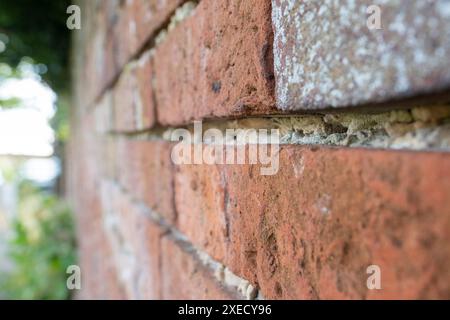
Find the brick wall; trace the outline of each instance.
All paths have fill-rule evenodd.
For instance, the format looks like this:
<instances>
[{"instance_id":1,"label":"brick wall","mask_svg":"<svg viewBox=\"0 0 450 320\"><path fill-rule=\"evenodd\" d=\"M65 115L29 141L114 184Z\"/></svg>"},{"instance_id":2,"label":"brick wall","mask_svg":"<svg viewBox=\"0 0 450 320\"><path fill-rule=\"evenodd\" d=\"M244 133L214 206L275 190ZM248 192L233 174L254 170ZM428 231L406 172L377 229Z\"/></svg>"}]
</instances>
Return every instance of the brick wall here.
<instances>
[{"instance_id":1,"label":"brick wall","mask_svg":"<svg viewBox=\"0 0 450 320\"><path fill-rule=\"evenodd\" d=\"M82 29L74 32L72 134L68 152L68 196L76 212L82 285L78 298L137 299L315 299L450 298L450 69L450 9L448 1L383 1L381 5L382 29L368 30L366 8L377 1L355 1L205 0L196 1L168 0L86 1L79 1L82 9ZM167 137L178 127L190 131L199 119L205 128L278 129L282 137L278 155L279 169L275 175L260 175L261 164L175 164L170 156L176 143ZM366 267L377 264L381 271L381 290L368 289Z\"/></svg>"}]
</instances>

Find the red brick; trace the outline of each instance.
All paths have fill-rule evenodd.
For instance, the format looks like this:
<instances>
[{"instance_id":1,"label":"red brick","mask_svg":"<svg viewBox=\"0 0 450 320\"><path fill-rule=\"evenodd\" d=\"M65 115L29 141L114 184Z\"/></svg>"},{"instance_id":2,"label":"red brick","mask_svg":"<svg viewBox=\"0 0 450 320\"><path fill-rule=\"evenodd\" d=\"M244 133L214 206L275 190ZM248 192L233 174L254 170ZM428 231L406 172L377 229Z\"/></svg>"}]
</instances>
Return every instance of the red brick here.
<instances>
[{"instance_id":1,"label":"red brick","mask_svg":"<svg viewBox=\"0 0 450 320\"><path fill-rule=\"evenodd\" d=\"M187 1L185 0L150 0L152 1L144 0L133 0L132 5L133 15L135 20L136 26L137 40L140 46L141 46L153 36L154 36L157 31L169 21L171 16L180 5Z\"/></svg>"},{"instance_id":2,"label":"red brick","mask_svg":"<svg viewBox=\"0 0 450 320\"><path fill-rule=\"evenodd\" d=\"M120 248L112 244L113 251L107 251L116 258L114 266L121 271L130 274L123 285L126 289L126 297L130 299L227 299L237 298L215 280L211 270L204 266L190 249L183 249L185 244L176 242L170 236L165 236L165 230L155 224L142 212L142 208L133 203L127 194L112 182L104 182L102 185L104 210L105 220L107 215L114 215L117 220L114 228L106 232L117 232ZM129 264L116 260L120 257L121 251L125 251L128 258L132 259L133 263ZM94 288L100 287L97 282ZM103 247L101 253L106 252ZM103 242L112 241L110 239Z\"/></svg>"},{"instance_id":3,"label":"red brick","mask_svg":"<svg viewBox=\"0 0 450 320\"><path fill-rule=\"evenodd\" d=\"M83 286L78 298L177 299L217 299L240 298L218 283L211 270L202 263L193 248L197 247L241 277L259 287L263 296L273 299L309 299L450 298L450 249L450 182L446 178L450 173L450 153L283 146L280 153L280 170L275 176L260 176L259 165L175 166L170 161L171 143L151 140L142 130L152 128L158 120L162 125L181 125L199 119L261 115L278 112L275 108L272 53L271 0L202 0L190 16L168 32L166 37L149 53L142 54L146 42L153 45L152 37L169 22L170 15L184 0L84 1L82 32L75 33L75 96L72 122L73 134L69 152L69 193L76 212ZM332 72L338 90L324 97L314 87L307 97L301 91L310 87L289 83L286 70L297 72L311 53L314 57L303 73L314 84L320 70L313 66L332 49L327 41L319 44L319 51L304 52L308 45L295 49L296 42L276 49L298 66L285 66L278 60L278 96L278 106L284 111L347 105L437 90L449 82L437 55L448 48L441 14L437 19L436 46L431 46L417 33L418 46L401 45L392 49L385 65L370 74L388 80L375 83L362 100L360 90L348 91L345 73ZM405 77L390 77L399 65L389 60L412 55L424 48L433 58L418 71L416 62L405 68ZM366 268L373 264L380 265L382 290L368 291ZM283 24L284 35L303 34L305 43L313 43L316 36L307 22L294 32L295 24ZM422 5L404 9L401 25L405 24ZM369 45L398 38L397 30L385 30L385 37ZM340 49L356 48L352 35L341 33L348 43ZM187 242L176 240L174 229L187 236ZM408 85L399 91L395 80L408 80ZM369 69L380 63L375 49ZM302 15L318 12L312 3ZM337 60L330 63L332 71L342 67ZM437 7L433 5L425 8L424 18ZM341 19L330 34L342 31ZM295 18L299 8L293 8L292 12L283 12ZM357 64L359 57L345 56ZM155 220L155 213L163 217L164 221ZM394 10L384 18L392 20ZM322 41L327 37L319 27ZM413 33L421 29L412 24Z\"/></svg>"},{"instance_id":4,"label":"red brick","mask_svg":"<svg viewBox=\"0 0 450 320\"><path fill-rule=\"evenodd\" d=\"M82 70L82 74L76 77L80 80L80 96L83 100L83 107L91 105L107 87L111 85L127 63L133 59L150 39L167 23L178 6L186 0L128 0L126 1L82 1L83 23L81 32L77 33L77 46L83 54L77 54L76 70Z\"/></svg>"},{"instance_id":5,"label":"red brick","mask_svg":"<svg viewBox=\"0 0 450 320\"><path fill-rule=\"evenodd\" d=\"M237 274L259 285L265 298L309 299L315 298L450 298L450 274L447 267L450 262L450 253L447 244L450 239L450 182L442 178L450 175L450 154L444 153L409 152L356 149L311 148L298 146L285 146L280 151L280 171L275 176L260 176L258 166L241 165L199 166L183 166L178 169L176 177L176 205L178 212L179 226L195 244L226 265ZM373 264L380 265L382 274L382 291L369 291L366 286L366 268Z\"/></svg>"},{"instance_id":6,"label":"red brick","mask_svg":"<svg viewBox=\"0 0 450 320\"><path fill-rule=\"evenodd\" d=\"M127 297L124 288L120 282L118 276L115 262L113 258L113 252L102 225L102 210L100 198L100 194L96 192L89 192L79 199L81 207L77 212L78 248L79 265L81 269L81 277L82 287L80 291L76 293L78 299L123 299Z\"/></svg>"},{"instance_id":7,"label":"red brick","mask_svg":"<svg viewBox=\"0 0 450 320\"><path fill-rule=\"evenodd\" d=\"M145 54L143 57L141 57L137 63L136 70L136 75L138 90L138 94L137 94L140 99L140 105L136 105L137 111L137 129L139 130L151 128L156 122L155 115L154 94L152 86L153 75L152 66L152 61L150 55Z\"/></svg>"},{"instance_id":8,"label":"red brick","mask_svg":"<svg viewBox=\"0 0 450 320\"><path fill-rule=\"evenodd\" d=\"M123 284L119 280L118 272L116 262L113 258L114 253L106 237L102 232L102 236L99 240L97 247L90 248L85 251L93 253L96 257L90 261L95 261L100 264L100 270L93 270L89 277L85 282L92 282L97 288L101 288L100 294L96 295L94 294L89 297L91 300L94 296L97 299L106 299L110 300L127 299ZM82 276L86 275L86 272L82 272ZM94 232L100 232L97 228Z\"/></svg>"},{"instance_id":9,"label":"red brick","mask_svg":"<svg viewBox=\"0 0 450 320\"><path fill-rule=\"evenodd\" d=\"M170 32L165 40L155 51L156 96L159 122L166 125L178 125L196 119L267 113L272 109L274 102L273 92L274 88L273 74L272 41L270 10L270 0L233 1L223 0L205 0L200 2L193 14Z\"/></svg>"},{"instance_id":10,"label":"red brick","mask_svg":"<svg viewBox=\"0 0 450 320\"><path fill-rule=\"evenodd\" d=\"M95 119L95 132L98 134L106 134L113 130L113 102L112 95L108 90L102 97L99 102L96 106L94 111L93 111Z\"/></svg>"},{"instance_id":11,"label":"red brick","mask_svg":"<svg viewBox=\"0 0 450 320\"><path fill-rule=\"evenodd\" d=\"M226 178L223 173L220 167L216 166L198 165L191 165L177 167L178 171L176 175L175 186L175 200L178 217L177 226L179 230L205 249L217 259L224 260L226 254L227 244L227 225L225 191Z\"/></svg>"},{"instance_id":12,"label":"red brick","mask_svg":"<svg viewBox=\"0 0 450 320\"><path fill-rule=\"evenodd\" d=\"M114 122L113 130L117 132L131 132L136 131L137 124L136 121L136 105L137 103L135 95L135 91L137 87L137 80L134 71L130 68L122 73L120 78L117 84L114 88L113 93Z\"/></svg>"},{"instance_id":13,"label":"red brick","mask_svg":"<svg viewBox=\"0 0 450 320\"><path fill-rule=\"evenodd\" d=\"M152 127L155 121L154 112L153 94L152 89L152 73L150 57L146 54L143 58L136 62L131 63L123 72L113 90L114 124L113 131L124 132L131 132L138 131Z\"/></svg>"},{"instance_id":14,"label":"red brick","mask_svg":"<svg viewBox=\"0 0 450 320\"><path fill-rule=\"evenodd\" d=\"M133 54L137 53L139 46L137 39L137 34L134 13L134 1L123 1L120 7L116 9L117 13L117 19L111 29L112 33L111 33L113 44L113 56L116 67L115 69L120 72L127 62L131 60Z\"/></svg>"},{"instance_id":15,"label":"red brick","mask_svg":"<svg viewBox=\"0 0 450 320\"><path fill-rule=\"evenodd\" d=\"M138 289L140 299L161 299L161 262L161 238L163 231L156 225L148 221L149 219L141 214L136 222L136 229L132 232L139 232L138 237L140 241L137 244L136 249L139 266Z\"/></svg>"},{"instance_id":16,"label":"red brick","mask_svg":"<svg viewBox=\"0 0 450 320\"><path fill-rule=\"evenodd\" d=\"M160 299L160 237L166 231L157 225L143 212L143 208L137 205L132 201L130 196L123 191L119 186L111 181L105 181L102 185L103 201L104 205L103 212L104 216L113 215L117 219L116 226L121 245L123 246L120 250L125 250L127 258L131 259L130 268L127 270L121 270L131 274L131 280L124 284L128 289L128 298L137 299ZM118 247L113 254L120 254Z\"/></svg>"},{"instance_id":17,"label":"red brick","mask_svg":"<svg viewBox=\"0 0 450 320\"><path fill-rule=\"evenodd\" d=\"M98 155L94 151L94 147L97 141L96 136L88 131L82 131L88 127L93 128L94 121L89 120L93 117L88 117L81 128L83 135L78 137L82 142L77 144L76 161L71 162L71 169L75 170L71 176L76 178L73 182L74 186L72 197L72 201L76 212L78 237L78 250L79 264L81 268L82 289L77 294L77 299L88 299L92 298L105 299L121 298L125 297L125 293L118 280L115 267L114 261L112 260L111 249L102 228L102 214L100 196L98 192L98 176L100 172L98 161ZM85 175L80 175L81 171Z\"/></svg>"},{"instance_id":18,"label":"red brick","mask_svg":"<svg viewBox=\"0 0 450 320\"><path fill-rule=\"evenodd\" d=\"M155 36L157 31L170 20L170 16L174 13L175 9L182 4L185 0L128 0L123 2L118 15L118 20L113 26L113 39L115 47L117 69L121 70L126 63L132 59L152 36Z\"/></svg>"},{"instance_id":19,"label":"red brick","mask_svg":"<svg viewBox=\"0 0 450 320\"><path fill-rule=\"evenodd\" d=\"M194 257L192 253L185 250L168 237L161 238L161 250L164 254L162 256L162 272L161 279L163 287L162 294L163 299L183 300L194 299L208 299L213 300L236 299L240 297L233 294L217 282L209 269L207 269Z\"/></svg>"},{"instance_id":20,"label":"red brick","mask_svg":"<svg viewBox=\"0 0 450 320\"><path fill-rule=\"evenodd\" d=\"M96 100L97 95L101 95L103 89L112 85L114 80L119 73L119 68L117 65L115 54L114 54L116 50L114 41L110 38L113 38L112 33L109 31L106 35L106 40L102 40L105 42L100 47L100 55L105 54L99 58L103 66L101 69L101 77L99 82L97 86L92 86L92 88L87 90L94 91L91 98L89 102L92 103ZM85 85L89 86L88 83L96 83L90 81Z\"/></svg>"},{"instance_id":21,"label":"red brick","mask_svg":"<svg viewBox=\"0 0 450 320\"><path fill-rule=\"evenodd\" d=\"M173 168L170 156L170 144L163 141L147 141L141 140L119 139L117 147L118 168L120 168L117 173L119 182L130 194L132 198L139 200L143 202L152 209L164 216L167 221L174 222L176 218L174 209L173 192Z\"/></svg>"},{"instance_id":22,"label":"red brick","mask_svg":"<svg viewBox=\"0 0 450 320\"><path fill-rule=\"evenodd\" d=\"M106 238L100 229L95 229L95 236L90 236L90 241L95 240L89 247L79 246L79 260L77 264L81 267L81 281L82 283L81 290L74 292L76 299L125 299L126 295L123 287L118 278L115 264L113 258L113 253ZM82 230L87 230L84 226Z\"/></svg>"},{"instance_id":23,"label":"red brick","mask_svg":"<svg viewBox=\"0 0 450 320\"><path fill-rule=\"evenodd\" d=\"M76 54L73 54L74 60L75 84L77 88L77 98L80 99L79 107L84 108L92 107L96 99L105 88L107 84L110 84L118 71L113 55L114 51L110 25L117 19L117 15L118 1L85 1L80 2L82 14L82 27L81 31L74 32L75 43L73 47L76 48Z\"/></svg>"},{"instance_id":24,"label":"red brick","mask_svg":"<svg viewBox=\"0 0 450 320\"><path fill-rule=\"evenodd\" d=\"M274 49L277 96L277 107L283 110L295 111L345 107L371 104L433 92L447 91L450 86L450 70L447 63L450 52L450 31L449 4L441 1L424 2L390 1L377 3L371 0L347 1L335 1L324 3L309 1L298 3L294 0L287 1L273 0L273 21L275 36ZM380 9L380 29L369 29L367 24L371 15L365 12L374 4Z\"/></svg>"}]
</instances>

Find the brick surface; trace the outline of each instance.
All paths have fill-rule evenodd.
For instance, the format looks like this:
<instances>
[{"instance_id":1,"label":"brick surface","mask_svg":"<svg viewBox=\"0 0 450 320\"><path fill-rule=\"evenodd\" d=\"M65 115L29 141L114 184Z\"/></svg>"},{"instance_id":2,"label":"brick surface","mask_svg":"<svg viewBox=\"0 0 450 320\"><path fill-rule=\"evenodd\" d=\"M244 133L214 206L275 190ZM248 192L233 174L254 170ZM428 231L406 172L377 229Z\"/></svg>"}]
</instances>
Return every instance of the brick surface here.
<instances>
[{"instance_id":1,"label":"brick surface","mask_svg":"<svg viewBox=\"0 0 450 320\"><path fill-rule=\"evenodd\" d=\"M153 98L152 81L152 74L151 59L149 55L146 55L138 61L129 64L121 75L113 90L114 125L112 130L118 132L132 132L139 131L150 128L155 124L155 114Z\"/></svg>"},{"instance_id":2,"label":"brick surface","mask_svg":"<svg viewBox=\"0 0 450 320\"><path fill-rule=\"evenodd\" d=\"M81 273L82 289L77 294L77 299L90 299L94 297L100 299L121 299L126 297L125 291L118 277L112 249L102 228L102 213L101 208L100 195L89 188L89 184L83 184L82 187L85 187L85 191L92 190L77 197L77 213L78 249L79 265L81 269Z\"/></svg>"},{"instance_id":3,"label":"brick surface","mask_svg":"<svg viewBox=\"0 0 450 320\"><path fill-rule=\"evenodd\" d=\"M125 291L119 280L117 273L115 262L113 258L113 252L106 237L100 227L95 229L95 235L89 237L89 244L79 245L79 259L78 264L81 269L81 290L75 292L75 299L104 299L108 300L125 299L127 298ZM83 224L83 231L90 230Z\"/></svg>"},{"instance_id":4,"label":"brick surface","mask_svg":"<svg viewBox=\"0 0 450 320\"><path fill-rule=\"evenodd\" d=\"M101 253L110 252L109 261L113 260L114 271L118 272L118 278L125 291L124 296L129 299L227 299L240 297L229 292L216 281L211 270L205 267L196 256L192 249L187 249L183 243L179 243L167 235L167 230L156 224L143 212L143 208L135 203L127 193L112 181L103 181L102 186L102 193L103 227L109 238L102 243L110 244L111 250L102 249ZM95 292L91 292L95 296L99 294ZM94 287L99 289L97 282ZM89 261L96 261L90 258Z\"/></svg>"},{"instance_id":5,"label":"brick surface","mask_svg":"<svg viewBox=\"0 0 450 320\"><path fill-rule=\"evenodd\" d=\"M111 242L114 249L111 255L115 256L115 264L121 277L122 284L127 290L127 299L160 299L161 286L160 275L160 239L165 230L156 224L143 212L143 208L135 204L127 193L112 181L104 181L102 184L102 196L103 226L109 235L108 241Z\"/></svg>"},{"instance_id":6,"label":"brick surface","mask_svg":"<svg viewBox=\"0 0 450 320\"><path fill-rule=\"evenodd\" d=\"M336 298L448 298L450 294L448 264L450 260L450 252L447 245L450 233L450 186L447 180L441 178L450 174L450 158L449 154L384 151L357 149L352 150L320 149L295 146L283 147L280 154L280 171L275 176L260 176L258 166L220 166L204 168L200 166L186 166L179 168L176 178L176 204L181 228L195 244L232 269L235 273L260 285L265 298L291 298L295 299ZM369 291L366 286L366 268L373 264L380 265L382 272L382 291Z\"/></svg>"},{"instance_id":7,"label":"brick surface","mask_svg":"<svg viewBox=\"0 0 450 320\"><path fill-rule=\"evenodd\" d=\"M185 250L168 237L164 237L161 241L161 250L165 253L162 257L162 275L161 280L163 284L162 299L182 300L193 299L207 299L214 300L237 299L242 297L227 291L224 287L217 282L209 270L204 267L191 253Z\"/></svg>"},{"instance_id":8,"label":"brick surface","mask_svg":"<svg viewBox=\"0 0 450 320\"><path fill-rule=\"evenodd\" d=\"M214 253L215 258L223 261L226 255L228 226L227 224L225 190L226 178L218 166L196 165L179 167L176 175L175 188L175 194L176 208L178 216L178 227L181 232L187 235L190 239L194 239L211 253Z\"/></svg>"},{"instance_id":9,"label":"brick surface","mask_svg":"<svg viewBox=\"0 0 450 320\"><path fill-rule=\"evenodd\" d=\"M206 0L200 2L193 14L170 32L165 40L155 51L156 96L158 112L158 120L163 124L177 125L196 119L215 117L227 117L246 114L260 114L269 112L273 106L273 73L272 36L270 14L270 0L246 1Z\"/></svg>"},{"instance_id":10,"label":"brick surface","mask_svg":"<svg viewBox=\"0 0 450 320\"><path fill-rule=\"evenodd\" d=\"M144 54L137 62L136 68L137 90L137 94L139 98L138 103L140 103L136 105L136 129L141 130L150 128L156 123L156 112L154 102L154 94L152 84L153 79L152 62L150 55Z\"/></svg>"},{"instance_id":11,"label":"brick surface","mask_svg":"<svg viewBox=\"0 0 450 320\"><path fill-rule=\"evenodd\" d=\"M375 299L450 298L450 181L450 154L443 152L405 152L389 150L347 149L286 145L281 148L279 173L262 177L259 165L174 165L171 161L171 143L164 140L163 126L185 125L196 119L230 118L358 105L442 90L450 85L446 56L450 55L448 1L356 1L201 0L186 18L180 10L168 28L170 17L185 0L83 1L83 29L74 33L74 94L68 162L68 194L76 214L83 288L76 298L135 299L222 299L239 298L237 285L246 286L215 263L204 263L207 255L258 288L266 299ZM382 30L368 30L366 8L372 4L381 4ZM381 267L381 290L369 290L366 284L370 264ZM255 127L265 122L250 118L245 124ZM155 47L149 51L142 48L146 43ZM231 285L226 287L219 282L227 280ZM155 41L154 35L167 28ZM429 122L438 125L442 117ZM272 23L275 30L274 53Z\"/></svg>"},{"instance_id":12,"label":"brick surface","mask_svg":"<svg viewBox=\"0 0 450 320\"><path fill-rule=\"evenodd\" d=\"M76 52L75 59L74 70L81 73L77 77L79 80L77 84L79 87L77 96L82 100L81 107L85 108L92 107L92 105L106 87L110 85L120 70L117 60L119 39L114 27L119 21L123 21L123 11L118 0L110 1L80 1L82 16L82 31L74 31L76 41L73 47ZM129 43L128 38L121 39L127 48Z\"/></svg>"},{"instance_id":13,"label":"brick surface","mask_svg":"<svg viewBox=\"0 0 450 320\"><path fill-rule=\"evenodd\" d=\"M71 149L70 158L74 160L69 162L70 168L69 175L71 184L69 192L73 208L76 213L76 224L79 265L81 269L82 290L76 293L76 299L119 299L126 298L125 290L119 280L113 255L113 251L102 228L102 207L99 181L102 170L101 161L102 153L98 152L101 139L95 133L95 122L96 118L94 113L78 119L76 134L71 137Z\"/></svg>"},{"instance_id":14,"label":"brick surface","mask_svg":"<svg viewBox=\"0 0 450 320\"><path fill-rule=\"evenodd\" d=\"M138 264L139 271L137 279L137 290L140 299L150 300L157 299L162 299L161 266L161 237L164 231L154 224L153 223L149 223L147 217L139 215L134 228L130 230L133 233L137 231L138 232L137 239L140 239L136 244L136 251L138 260Z\"/></svg>"},{"instance_id":15,"label":"brick surface","mask_svg":"<svg viewBox=\"0 0 450 320\"><path fill-rule=\"evenodd\" d=\"M136 107L139 103L136 96L137 82L134 70L130 68L130 69L124 71L113 91L114 125L113 130L117 132L129 132L136 131L137 123Z\"/></svg>"},{"instance_id":16,"label":"brick surface","mask_svg":"<svg viewBox=\"0 0 450 320\"><path fill-rule=\"evenodd\" d=\"M81 1L82 11L82 31L75 34L76 43L74 47L78 54L75 57L75 69L78 79L83 80L76 84L79 98L83 101L81 105L85 107L91 106L104 90L111 85L127 63L140 52L146 43L162 28L169 22L170 17L185 0L134 0L120 1L116 0L100 1Z\"/></svg>"},{"instance_id":17,"label":"brick surface","mask_svg":"<svg viewBox=\"0 0 450 320\"><path fill-rule=\"evenodd\" d=\"M137 41L141 45L148 41L160 28L165 26L169 21L171 16L177 8L181 6L187 0L133 0L132 3L132 10L134 11L134 15L136 26Z\"/></svg>"},{"instance_id":18,"label":"brick surface","mask_svg":"<svg viewBox=\"0 0 450 320\"><path fill-rule=\"evenodd\" d=\"M118 10L116 8L117 19L113 20L112 31L112 38L115 57L116 68L120 71L127 62L131 60L151 37L156 35L157 31L168 23L172 14L185 0L124 0Z\"/></svg>"},{"instance_id":19,"label":"brick surface","mask_svg":"<svg viewBox=\"0 0 450 320\"><path fill-rule=\"evenodd\" d=\"M275 37L274 48L275 63L277 106L284 110L304 110L351 106L359 104L377 102L435 91L450 87L450 70L447 65L450 52L450 3L444 0L428 1L374 1L370 0L354 1L289 1L273 0L273 21ZM369 30L366 23L370 15L365 12L370 5L378 5L381 10L381 30Z\"/></svg>"},{"instance_id":20,"label":"brick surface","mask_svg":"<svg viewBox=\"0 0 450 320\"><path fill-rule=\"evenodd\" d=\"M170 147L169 143L162 141L152 141L120 139L117 146L117 160L119 169L117 175L119 183L129 192L132 197L145 203L152 209L161 214L167 221L174 222L176 218L173 199L173 168L170 156Z\"/></svg>"}]
</instances>

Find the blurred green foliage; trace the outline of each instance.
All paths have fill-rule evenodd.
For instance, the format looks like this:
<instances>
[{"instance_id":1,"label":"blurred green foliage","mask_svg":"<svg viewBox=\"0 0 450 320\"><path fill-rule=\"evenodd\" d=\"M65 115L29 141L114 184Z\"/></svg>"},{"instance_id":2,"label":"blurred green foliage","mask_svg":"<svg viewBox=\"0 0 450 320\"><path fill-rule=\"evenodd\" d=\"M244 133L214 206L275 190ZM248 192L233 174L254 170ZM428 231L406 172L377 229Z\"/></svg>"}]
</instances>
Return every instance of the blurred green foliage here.
<instances>
[{"instance_id":1,"label":"blurred green foliage","mask_svg":"<svg viewBox=\"0 0 450 320\"><path fill-rule=\"evenodd\" d=\"M8 64L0 62L0 85L3 79L4 80L13 77L20 77L18 68L11 68ZM20 105L20 99L16 98L12 98L4 99L0 98L0 109L9 109L14 108ZM0 61L2 56L0 53ZM2 41L1 38L0 36L0 41Z\"/></svg>"},{"instance_id":2,"label":"blurred green foliage","mask_svg":"<svg viewBox=\"0 0 450 320\"><path fill-rule=\"evenodd\" d=\"M53 195L40 191L28 182L22 182L20 189L19 215L13 226L13 235L9 243L9 258L13 266L9 273L0 275L0 291L6 299L70 299L70 293L67 288L66 283L67 276L66 271L68 266L74 264L76 260L74 227L71 213L66 204Z\"/></svg>"},{"instance_id":3,"label":"blurred green foliage","mask_svg":"<svg viewBox=\"0 0 450 320\"><path fill-rule=\"evenodd\" d=\"M3 109L9 109L14 108L20 105L20 99L13 97L15 98L1 99L0 100L0 108Z\"/></svg>"},{"instance_id":4,"label":"blurred green foliage","mask_svg":"<svg viewBox=\"0 0 450 320\"><path fill-rule=\"evenodd\" d=\"M70 125L69 121L70 117L69 111L70 101L69 97L65 94L60 94L58 97L56 112L52 119L51 118L50 124L54 131L55 131L55 135L56 141L60 143L64 143L68 140L70 132Z\"/></svg>"},{"instance_id":5,"label":"blurred green foliage","mask_svg":"<svg viewBox=\"0 0 450 320\"><path fill-rule=\"evenodd\" d=\"M19 213L12 225L12 235L8 244L10 261L14 267L8 274L0 274L0 292L6 299L62 299L71 298L66 286L66 268L75 263L75 236L71 212L66 204L55 195L47 193L33 186L30 182L21 181L19 191ZM33 72L41 77L42 81L49 85L58 95L56 114L50 122L56 133L56 155L63 156L63 145L69 134L69 92L70 88L69 59L70 33L66 26L67 15L66 10L72 1L68 0L0 0L0 82L13 78L26 77L21 66L25 63L33 68ZM0 109L9 109L21 106L21 100L14 98L0 99ZM5 181L20 180L17 176L17 170L1 170Z\"/></svg>"},{"instance_id":6,"label":"blurred green foliage","mask_svg":"<svg viewBox=\"0 0 450 320\"><path fill-rule=\"evenodd\" d=\"M66 91L69 87L69 76L68 67L70 39L70 33L66 25L66 20L68 16L66 10L72 1L66 0L2 0L0 3L0 39L5 45L5 50L0 53L0 63L4 63L11 66L12 68L16 68L24 57L28 57L32 59L36 65L45 66L46 72L42 74L43 79L57 92Z\"/></svg>"},{"instance_id":7,"label":"blurred green foliage","mask_svg":"<svg viewBox=\"0 0 450 320\"><path fill-rule=\"evenodd\" d=\"M63 143L67 140L69 133L69 97L70 83L69 62L70 32L65 24L68 17L66 9L73 2L69 0L9 0L0 2L0 40L4 45L4 51L0 53L0 81L10 78L19 78L23 76L19 65L25 61L34 66L35 73L41 76L43 81L47 83L58 95L56 114L52 120L51 124L56 134L56 139L59 143ZM8 109L20 107L20 100L15 98L11 99L0 99L0 109Z\"/></svg>"}]
</instances>

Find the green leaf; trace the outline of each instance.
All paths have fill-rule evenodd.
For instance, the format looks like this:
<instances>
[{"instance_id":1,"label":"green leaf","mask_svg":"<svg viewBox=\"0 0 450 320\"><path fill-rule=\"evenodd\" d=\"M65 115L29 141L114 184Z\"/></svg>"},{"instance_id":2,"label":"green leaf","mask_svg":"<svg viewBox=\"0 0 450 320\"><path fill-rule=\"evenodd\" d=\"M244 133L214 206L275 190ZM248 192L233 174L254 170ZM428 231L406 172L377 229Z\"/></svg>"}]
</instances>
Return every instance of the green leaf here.
<instances>
[{"instance_id":1,"label":"green leaf","mask_svg":"<svg viewBox=\"0 0 450 320\"><path fill-rule=\"evenodd\" d=\"M0 99L0 108L3 109L10 109L15 108L21 106L21 99L17 98L13 97L15 98L4 99Z\"/></svg>"}]
</instances>

